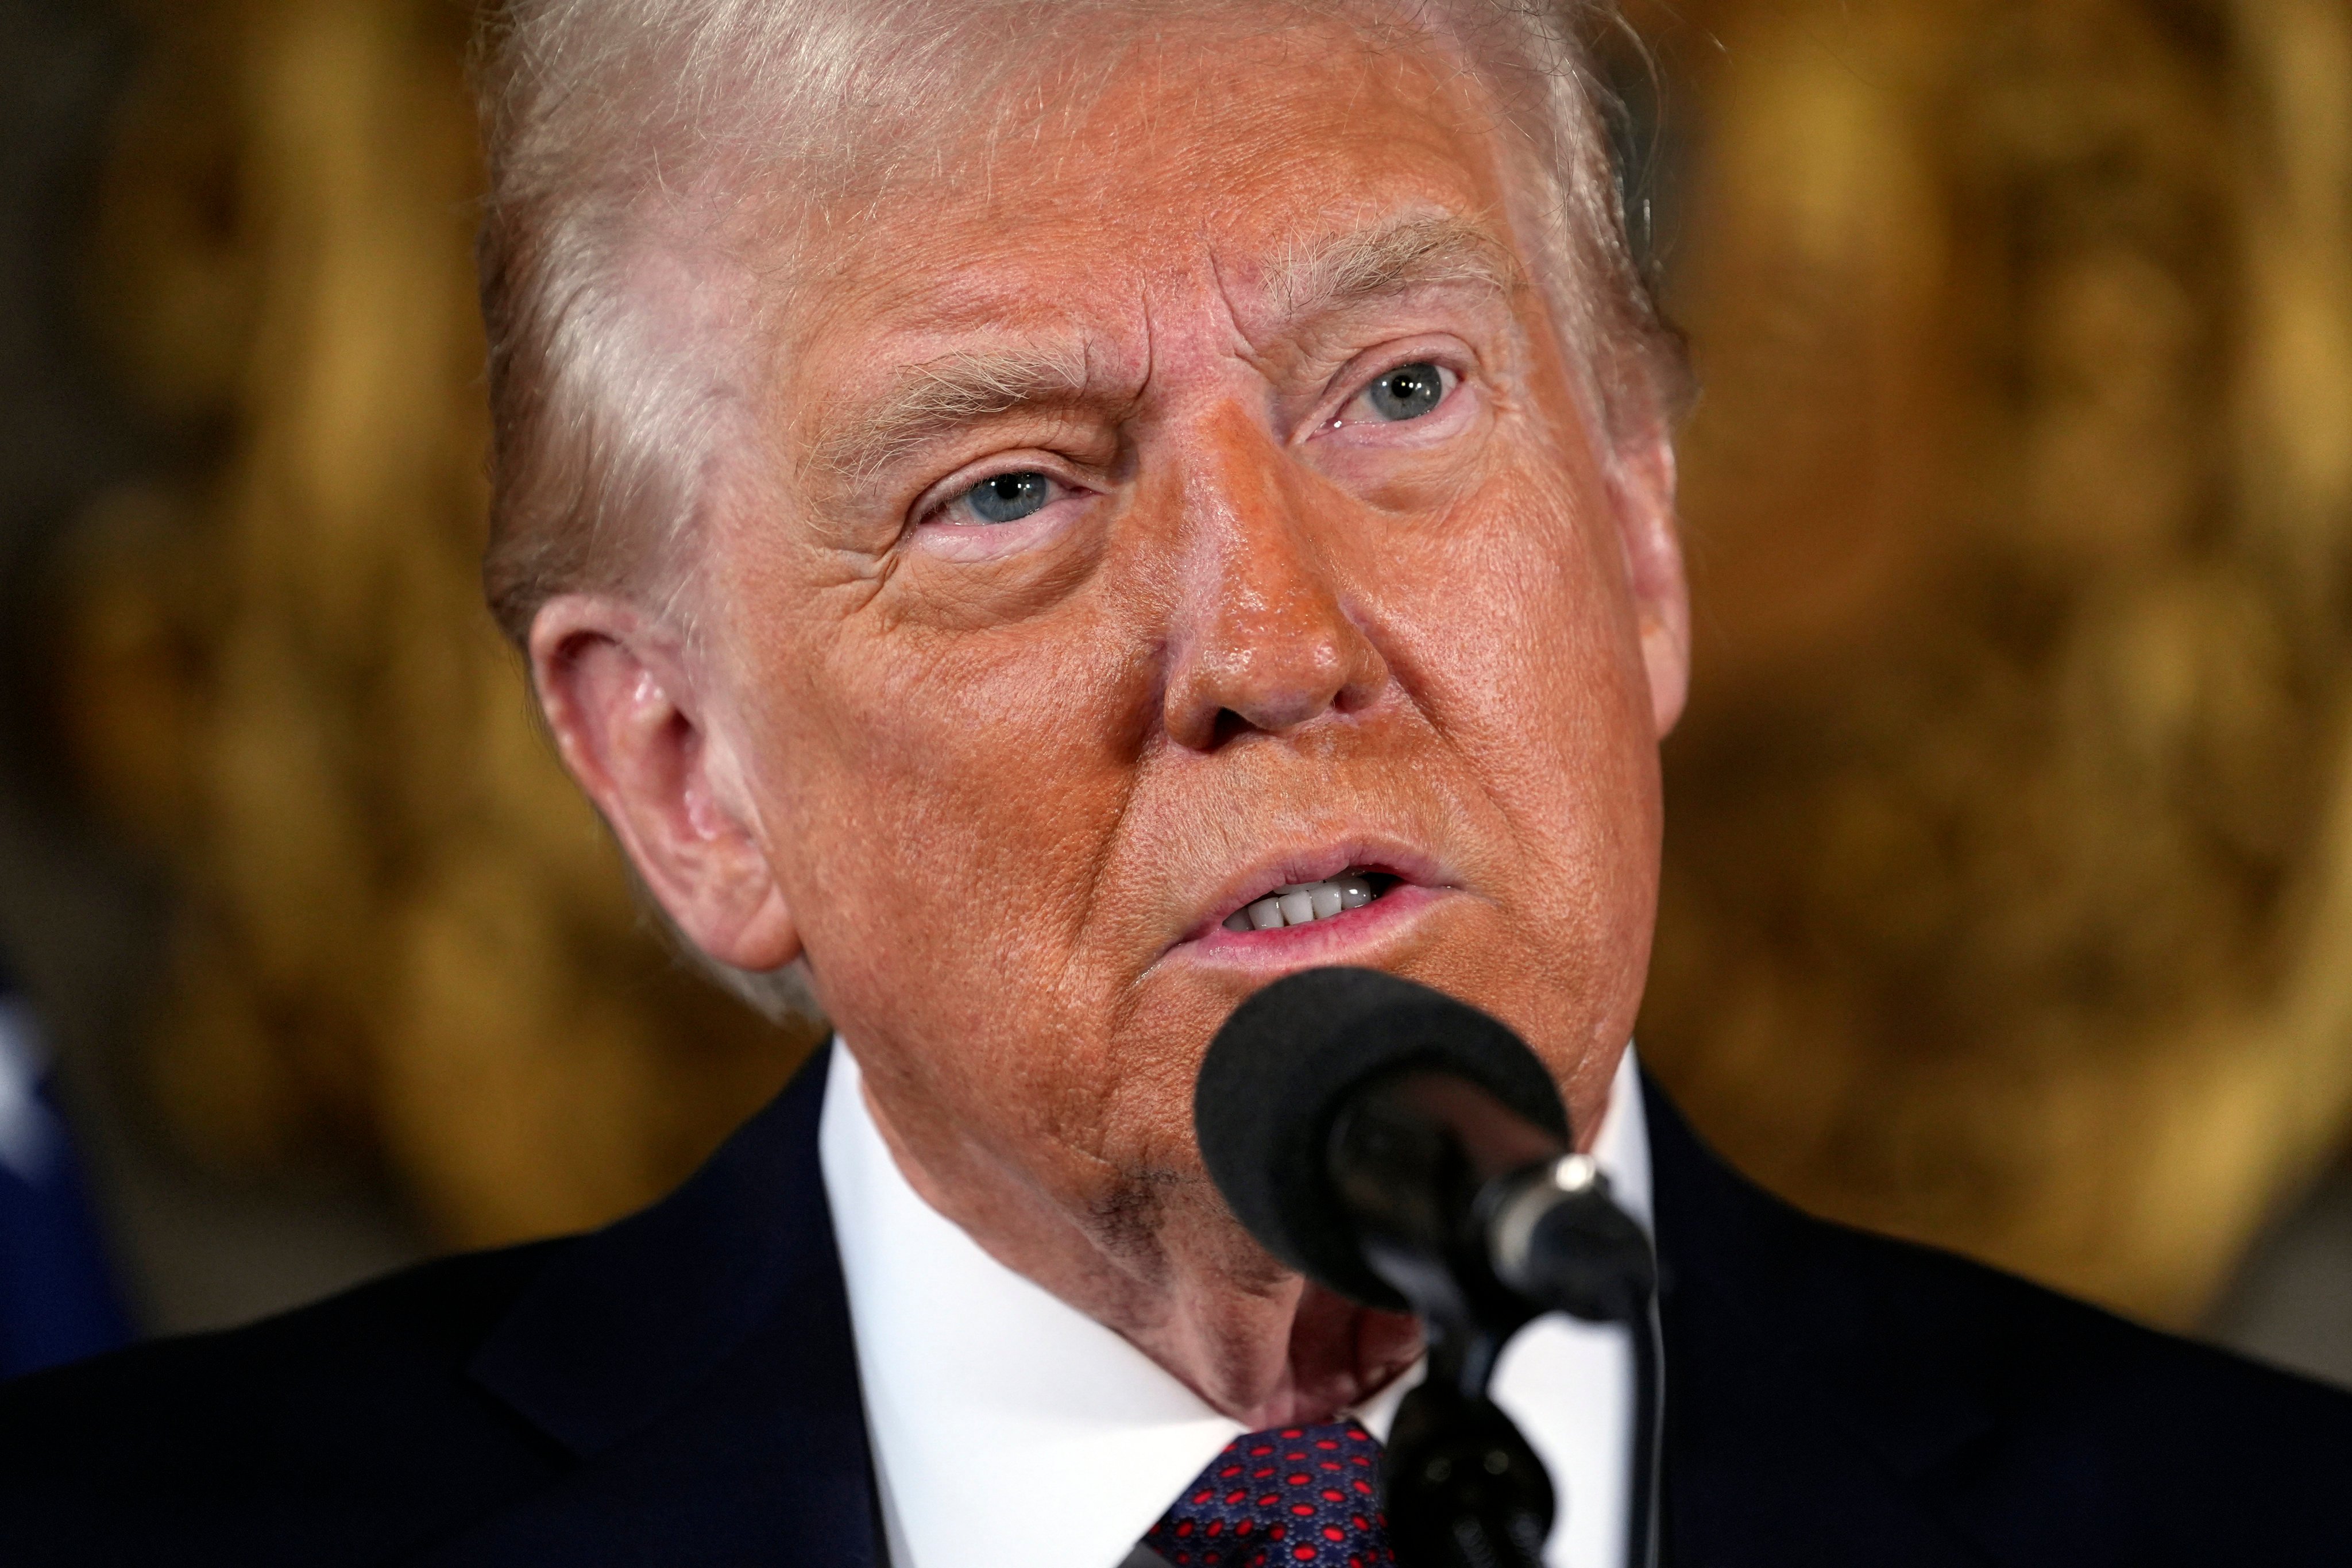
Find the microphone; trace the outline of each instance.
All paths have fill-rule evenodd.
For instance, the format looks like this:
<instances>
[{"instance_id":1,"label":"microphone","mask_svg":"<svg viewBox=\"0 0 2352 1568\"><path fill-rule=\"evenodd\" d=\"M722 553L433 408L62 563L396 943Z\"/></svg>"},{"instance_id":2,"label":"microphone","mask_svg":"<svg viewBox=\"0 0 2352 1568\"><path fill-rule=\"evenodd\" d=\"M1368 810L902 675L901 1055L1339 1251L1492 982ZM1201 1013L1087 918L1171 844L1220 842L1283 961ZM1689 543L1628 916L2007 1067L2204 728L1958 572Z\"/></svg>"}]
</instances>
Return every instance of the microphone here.
<instances>
[{"instance_id":1,"label":"microphone","mask_svg":"<svg viewBox=\"0 0 2352 1568\"><path fill-rule=\"evenodd\" d=\"M1436 990L1371 970L1329 968L1296 973L1265 988L1237 1008L1213 1039L1195 1086L1196 1136L1210 1175L1242 1225L1277 1259L1360 1304L1420 1315L1429 1342L1429 1375L1401 1405L1385 1458L1391 1542L1405 1568L1538 1567L1556 1507L1549 1478L1514 1425L1486 1396L1495 1364L1508 1339L1535 1316L1555 1310L1633 1329L1636 1361L1636 1430L1627 1563L1643 1568L1654 1563L1659 1379L1654 1259L1645 1233L1617 1205L1594 1162L1575 1151L1558 1089L1535 1054L1501 1022Z\"/></svg>"}]
</instances>

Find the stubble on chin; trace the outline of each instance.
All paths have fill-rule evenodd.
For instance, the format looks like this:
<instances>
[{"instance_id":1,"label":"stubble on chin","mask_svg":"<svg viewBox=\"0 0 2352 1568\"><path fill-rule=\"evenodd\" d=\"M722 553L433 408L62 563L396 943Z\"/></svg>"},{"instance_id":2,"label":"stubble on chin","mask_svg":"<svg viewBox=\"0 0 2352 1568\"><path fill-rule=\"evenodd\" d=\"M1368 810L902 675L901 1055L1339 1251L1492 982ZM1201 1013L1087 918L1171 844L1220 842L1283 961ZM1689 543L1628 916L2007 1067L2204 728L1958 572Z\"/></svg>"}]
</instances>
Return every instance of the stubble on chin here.
<instances>
[{"instance_id":1,"label":"stubble on chin","mask_svg":"<svg viewBox=\"0 0 2352 1568\"><path fill-rule=\"evenodd\" d=\"M1255 1427L1323 1419L1376 1392L1418 1358L1422 1342L1414 1320L1364 1309L1310 1285L1256 1245L1199 1168L1188 1137L1179 1142L1162 1126L1143 1164L1118 1163L1065 1137L1029 1141L1018 1167L982 1145L950 1118L919 1122L921 1151L911 1148L867 1080L866 1092L874 1121L917 1193L999 1261L1114 1331L1218 1409Z\"/></svg>"},{"instance_id":2,"label":"stubble on chin","mask_svg":"<svg viewBox=\"0 0 2352 1568\"><path fill-rule=\"evenodd\" d=\"M1409 1317L1366 1309L1310 1284L1270 1256L1248 1236L1205 1178L1138 1173L1123 1177L1095 1208L1097 1244L1148 1291L1148 1309L1128 1322L1110 1325L1220 1409L1254 1426L1324 1419L1379 1391L1417 1360L1423 1348L1418 1324Z\"/></svg>"}]
</instances>

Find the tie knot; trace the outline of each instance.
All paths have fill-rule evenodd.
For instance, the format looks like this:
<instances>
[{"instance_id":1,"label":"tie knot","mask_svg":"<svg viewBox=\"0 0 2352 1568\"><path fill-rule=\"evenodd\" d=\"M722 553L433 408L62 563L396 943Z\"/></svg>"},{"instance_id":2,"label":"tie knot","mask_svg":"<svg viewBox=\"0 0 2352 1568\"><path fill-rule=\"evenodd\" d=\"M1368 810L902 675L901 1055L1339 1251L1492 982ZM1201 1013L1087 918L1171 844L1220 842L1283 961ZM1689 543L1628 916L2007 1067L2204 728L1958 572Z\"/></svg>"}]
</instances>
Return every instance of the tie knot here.
<instances>
[{"instance_id":1,"label":"tie knot","mask_svg":"<svg viewBox=\"0 0 2352 1568\"><path fill-rule=\"evenodd\" d=\"M1146 1536L1144 1543L1177 1568L1289 1568L1298 1564L1323 1564L1329 1568L1391 1568L1381 1506L1380 1445L1360 1425L1349 1421L1283 1427L1246 1435L1229 1443Z\"/></svg>"}]
</instances>

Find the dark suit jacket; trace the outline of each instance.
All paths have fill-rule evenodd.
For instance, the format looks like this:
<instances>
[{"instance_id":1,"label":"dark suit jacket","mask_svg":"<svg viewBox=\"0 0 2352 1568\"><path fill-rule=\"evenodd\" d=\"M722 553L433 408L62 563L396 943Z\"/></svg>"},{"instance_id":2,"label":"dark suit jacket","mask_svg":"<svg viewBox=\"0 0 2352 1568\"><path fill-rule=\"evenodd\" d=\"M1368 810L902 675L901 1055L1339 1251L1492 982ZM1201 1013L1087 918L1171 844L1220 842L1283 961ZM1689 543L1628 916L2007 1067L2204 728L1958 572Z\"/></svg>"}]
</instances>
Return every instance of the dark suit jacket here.
<instances>
[{"instance_id":1,"label":"dark suit jacket","mask_svg":"<svg viewBox=\"0 0 2352 1568\"><path fill-rule=\"evenodd\" d=\"M851 1330L816 1155L823 1056L674 1196L598 1234L433 1263L249 1329L148 1345L0 1388L0 1564L460 1565L808 1564L856 1568L881 1555ZM1683 1565L1895 1565L2352 1564L2352 1398L2129 1324L1967 1262L1808 1219L1750 1185L1712 1158L1654 1084L1648 1084L1656 1227L1665 1273L1667 1561Z\"/></svg>"}]
</instances>

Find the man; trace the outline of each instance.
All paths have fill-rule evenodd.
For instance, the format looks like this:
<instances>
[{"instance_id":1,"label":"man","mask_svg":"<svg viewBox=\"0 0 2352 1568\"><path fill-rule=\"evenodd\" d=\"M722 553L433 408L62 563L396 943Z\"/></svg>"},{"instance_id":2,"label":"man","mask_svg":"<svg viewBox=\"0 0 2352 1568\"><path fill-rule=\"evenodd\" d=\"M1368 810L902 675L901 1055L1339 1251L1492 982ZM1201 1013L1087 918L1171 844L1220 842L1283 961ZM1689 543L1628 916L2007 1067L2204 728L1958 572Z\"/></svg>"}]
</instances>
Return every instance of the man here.
<instances>
[{"instance_id":1,"label":"man","mask_svg":"<svg viewBox=\"0 0 2352 1568\"><path fill-rule=\"evenodd\" d=\"M1383 1561L1374 1446L1419 1355L1416 1326L1307 1287L1254 1246L1200 1173L1189 1100L1206 1039L1234 1005L1277 973L1348 963L1412 975L1506 1018L1551 1067L1580 1136L1652 1219L1667 1277L1667 1558L1685 1563L2340 1561L2324 1487L2352 1461L2352 1412L2338 1396L2136 1330L1976 1268L1804 1220L1717 1167L1625 1056L1648 953L1661 820L1655 747L1681 708L1688 637L1673 514L1674 359L1629 264L1576 40L1586 7L1339 2L519 5L495 38L485 285L499 437L492 606L521 645L563 757L683 937L750 995L771 1000L802 965L839 1043L672 1199L601 1235L441 1263L251 1331L118 1356L0 1398L0 1535L27 1562L1062 1563ZM1549 1323L1513 1351L1499 1384L1567 1494L1552 1563L1609 1563L1625 1508L1625 1373L1616 1345Z\"/></svg>"}]
</instances>

